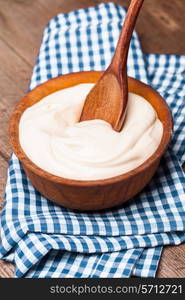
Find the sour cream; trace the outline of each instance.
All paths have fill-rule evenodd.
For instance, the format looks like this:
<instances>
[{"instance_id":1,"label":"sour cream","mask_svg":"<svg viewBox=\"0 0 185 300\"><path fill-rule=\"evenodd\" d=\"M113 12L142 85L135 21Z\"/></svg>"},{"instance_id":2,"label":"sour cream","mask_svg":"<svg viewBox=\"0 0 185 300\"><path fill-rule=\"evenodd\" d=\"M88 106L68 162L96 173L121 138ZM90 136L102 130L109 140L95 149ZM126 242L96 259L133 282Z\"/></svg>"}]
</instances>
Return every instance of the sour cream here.
<instances>
[{"instance_id":1,"label":"sour cream","mask_svg":"<svg viewBox=\"0 0 185 300\"><path fill-rule=\"evenodd\" d=\"M110 124L102 120L95 120L79 122L79 120L86 96L94 84L81 84L58 91L47 96L37 103L25 110L21 118L19 126L19 136L21 147L31 161L44 170L52 174L66 178L80 180L95 180L108 178L125 173L139 166L155 152L161 140L163 132L163 127L154 109L147 100L133 93L129 93L128 105L125 123L120 133L113 130Z\"/></svg>"}]
</instances>

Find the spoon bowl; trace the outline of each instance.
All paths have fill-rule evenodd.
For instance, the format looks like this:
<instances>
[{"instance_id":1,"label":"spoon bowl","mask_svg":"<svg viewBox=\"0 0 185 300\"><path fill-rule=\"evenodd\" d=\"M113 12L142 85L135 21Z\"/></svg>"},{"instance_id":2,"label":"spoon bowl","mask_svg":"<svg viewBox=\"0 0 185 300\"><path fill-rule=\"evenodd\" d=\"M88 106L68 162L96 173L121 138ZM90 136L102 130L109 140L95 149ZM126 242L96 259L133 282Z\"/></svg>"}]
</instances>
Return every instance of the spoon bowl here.
<instances>
[{"instance_id":1,"label":"spoon bowl","mask_svg":"<svg viewBox=\"0 0 185 300\"><path fill-rule=\"evenodd\" d=\"M17 105L10 119L9 130L10 143L13 151L22 164L23 168L34 187L43 195L50 200L66 208L82 210L99 210L113 207L121 204L127 201L136 195L148 184L155 172L162 156L165 152L171 138L172 130L172 119L170 111L164 99L153 89L149 86L133 78L128 78L128 88L130 92L137 94L145 98L154 108L159 118L163 125L163 135L160 143L154 154L138 167L127 173L107 179L101 180L80 181L63 178L49 173L35 165L26 155L21 147L19 139L19 124L21 116L26 109L39 101L44 97L59 90L83 83L96 83L101 76L103 72L91 71L79 72L60 76L52 79L38 86L24 96Z\"/></svg>"}]
</instances>

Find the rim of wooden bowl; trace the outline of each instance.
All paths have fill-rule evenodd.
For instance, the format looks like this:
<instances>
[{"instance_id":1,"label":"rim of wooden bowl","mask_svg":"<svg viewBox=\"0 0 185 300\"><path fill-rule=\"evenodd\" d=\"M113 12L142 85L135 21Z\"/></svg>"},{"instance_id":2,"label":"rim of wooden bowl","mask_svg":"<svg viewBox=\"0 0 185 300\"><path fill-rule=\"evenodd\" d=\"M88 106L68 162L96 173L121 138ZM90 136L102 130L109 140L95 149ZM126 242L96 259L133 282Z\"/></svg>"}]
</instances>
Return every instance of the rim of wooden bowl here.
<instances>
[{"instance_id":1,"label":"rim of wooden bowl","mask_svg":"<svg viewBox=\"0 0 185 300\"><path fill-rule=\"evenodd\" d=\"M83 71L79 72L62 75L49 80L39 85L24 96L19 102L15 108L10 119L9 126L9 138L12 149L15 154L27 169L39 176L55 183L59 183L76 187L87 187L108 185L132 178L148 168L163 155L166 150L171 138L173 125L173 122L170 110L164 99L152 88L139 80L129 77L129 88L132 92L133 86L135 87L134 91L137 95L137 89L141 91L145 99L147 100L146 95L152 94L160 107L163 111L164 119L161 120L163 124L163 135L160 143L157 149L152 156L151 156L138 167L126 173L105 179L95 180L81 180L69 179L54 175L40 168L29 159L21 147L19 140L19 122L22 114L28 106L25 104L27 100L33 102L30 106L34 103L36 94L42 95L39 101L45 96L61 89L81 83L95 83L102 73L101 71ZM78 82L75 80L78 76ZM140 91L138 94L141 95Z\"/></svg>"}]
</instances>

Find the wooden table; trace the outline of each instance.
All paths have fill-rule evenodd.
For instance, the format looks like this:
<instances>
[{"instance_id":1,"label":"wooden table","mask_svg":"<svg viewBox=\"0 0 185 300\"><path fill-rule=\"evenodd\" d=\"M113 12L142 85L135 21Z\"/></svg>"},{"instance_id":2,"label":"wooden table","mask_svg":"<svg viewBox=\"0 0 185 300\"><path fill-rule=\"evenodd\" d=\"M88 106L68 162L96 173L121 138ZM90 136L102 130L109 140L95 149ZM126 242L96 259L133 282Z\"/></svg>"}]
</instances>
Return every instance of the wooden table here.
<instances>
[{"instance_id":1,"label":"wooden table","mask_svg":"<svg viewBox=\"0 0 185 300\"><path fill-rule=\"evenodd\" d=\"M34 62L41 40L43 30L45 25L52 17L61 12L67 12L74 9L95 5L109 1L87 0L0 0L0 100L0 164L1 168L0 173L0 191L1 195L0 208L2 207L2 198L6 177L8 162L11 151L8 143L7 132L7 126L10 115L16 103L24 94L28 86ZM165 0L147 0L145 2L136 27L140 38L143 50L149 53L164 53L185 54L185 30L184 26L185 4L185 0L175 0L171 1ZM185 277L185 244L174 247L165 247L162 256L157 275L159 277ZM13 267L11 264L0 262L0 277L13 277ZM126 7L128 6L129 0L116 0L115 2Z\"/></svg>"}]
</instances>

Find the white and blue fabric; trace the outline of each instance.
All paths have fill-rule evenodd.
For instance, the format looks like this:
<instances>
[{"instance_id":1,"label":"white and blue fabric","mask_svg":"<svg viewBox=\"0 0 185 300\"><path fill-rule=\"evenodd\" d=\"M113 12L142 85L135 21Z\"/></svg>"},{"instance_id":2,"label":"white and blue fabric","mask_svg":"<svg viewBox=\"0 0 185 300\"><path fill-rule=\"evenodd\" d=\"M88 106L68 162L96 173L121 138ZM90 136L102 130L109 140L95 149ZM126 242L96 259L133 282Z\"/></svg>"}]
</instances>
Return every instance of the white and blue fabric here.
<instances>
[{"instance_id":1,"label":"white and blue fabric","mask_svg":"<svg viewBox=\"0 0 185 300\"><path fill-rule=\"evenodd\" d=\"M101 212L79 212L63 208L51 202L40 194L33 186L25 174L19 161L13 153L10 160L4 203L1 219L1 235L0 258L15 263L15 277L58 277L98 277L129 277L133 276L146 277L155 277L162 250L164 245L176 245L185 242L185 177L182 167L185 157L185 56L167 55L143 54L136 33L134 33L131 43L128 62L128 74L150 85L160 93L166 100L171 109L174 121L174 131L172 140L167 152L162 159L157 172L151 181L144 190L127 204ZM104 3L97 6L78 10L65 14L60 14L51 20L45 29L42 43L35 65L31 82L30 89L51 78L59 75L82 70L104 70L109 64L114 51L125 14L125 10L120 6L110 3Z\"/></svg>"}]
</instances>

